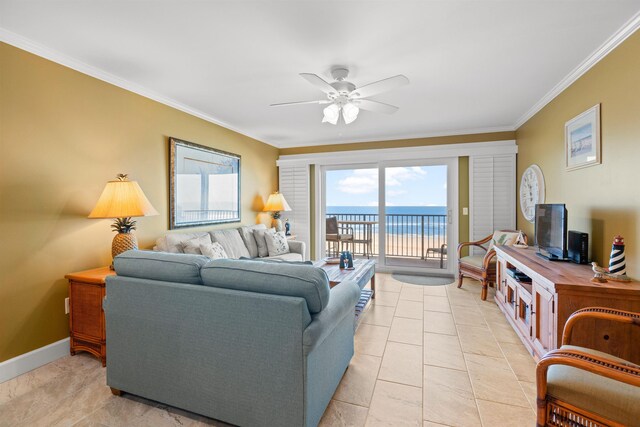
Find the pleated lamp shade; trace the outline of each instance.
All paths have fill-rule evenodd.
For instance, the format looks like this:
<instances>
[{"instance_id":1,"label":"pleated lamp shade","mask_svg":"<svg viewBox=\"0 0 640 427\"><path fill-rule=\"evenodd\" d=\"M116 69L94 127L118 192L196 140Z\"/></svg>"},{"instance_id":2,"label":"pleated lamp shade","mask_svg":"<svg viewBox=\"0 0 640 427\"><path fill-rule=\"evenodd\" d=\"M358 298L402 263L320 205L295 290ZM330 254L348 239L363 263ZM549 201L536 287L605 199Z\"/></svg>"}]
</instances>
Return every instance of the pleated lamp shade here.
<instances>
[{"instance_id":1,"label":"pleated lamp shade","mask_svg":"<svg viewBox=\"0 0 640 427\"><path fill-rule=\"evenodd\" d=\"M283 195L278 192L273 192L269 197L263 211L268 212L291 211L291 208L286 201Z\"/></svg>"},{"instance_id":2,"label":"pleated lamp shade","mask_svg":"<svg viewBox=\"0 0 640 427\"><path fill-rule=\"evenodd\" d=\"M115 180L107 183L96 205L89 215L89 218L119 218L149 216L158 215L158 213L149 201L136 181L120 180Z\"/></svg>"}]
</instances>

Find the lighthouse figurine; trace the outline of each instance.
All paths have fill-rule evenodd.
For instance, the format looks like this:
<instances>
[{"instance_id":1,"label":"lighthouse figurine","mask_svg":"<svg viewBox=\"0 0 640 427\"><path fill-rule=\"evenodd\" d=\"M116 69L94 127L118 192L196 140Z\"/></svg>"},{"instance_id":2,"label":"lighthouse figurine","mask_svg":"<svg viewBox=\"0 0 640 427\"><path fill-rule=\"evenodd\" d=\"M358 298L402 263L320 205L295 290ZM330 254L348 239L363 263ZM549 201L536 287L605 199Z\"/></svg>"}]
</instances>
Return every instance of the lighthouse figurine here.
<instances>
[{"instance_id":1,"label":"lighthouse figurine","mask_svg":"<svg viewBox=\"0 0 640 427\"><path fill-rule=\"evenodd\" d=\"M624 238L618 234L614 239L610 256L609 269L609 274L624 276L626 275L626 266L625 255Z\"/></svg>"}]
</instances>

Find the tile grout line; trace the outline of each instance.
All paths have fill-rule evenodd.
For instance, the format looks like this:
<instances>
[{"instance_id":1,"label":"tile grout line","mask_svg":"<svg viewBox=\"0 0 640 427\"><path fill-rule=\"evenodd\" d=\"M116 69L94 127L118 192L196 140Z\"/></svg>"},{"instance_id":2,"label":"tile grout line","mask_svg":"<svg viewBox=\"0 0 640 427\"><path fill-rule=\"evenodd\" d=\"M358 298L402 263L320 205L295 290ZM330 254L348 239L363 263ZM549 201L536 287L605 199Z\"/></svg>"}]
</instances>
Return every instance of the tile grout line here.
<instances>
[{"instance_id":1,"label":"tile grout line","mask_svg":"<svg viewBox=\"0 0 640 427\"><path fill-rule=\"evenodd\" d=\"M385 341L384 348L382 353L380 365L377 372L376 377L371 395L371 399L369 401L369 406L367 409L367 415L365 419L365 425L367 424L371 411L371 405L373 401L373 397L375 396L375 392L377 388L378 381L382 381L379 378L380 371L382 367L382 363L383 363L387 348L387 344L389 341L389 336L391 332L391 327L393 323L393 317L395 317L395 313L397 309L397 300L396 305L393 307L394 313L392 317L392 322L389 328L389 333ZM398 295L398 301L400 296ZM373 303L375 306L375 301Z\"/></svg>"},{"instance_id":2,"label":"tile grout line","mask_svg":"<svg viewBox=\"0 0 640 427\"><path fill-rule=\"evenodd\" d=\"M511 362L504 351L493 330L489 325L485 316L480 309L483 318L487 324L489 330L500 350L510 369L517 381L520 388L524 395L526 400L529 404L529 406L535 414L537 409L533 407L528 397L526 392L522 386L521 382L518 377L513 367L512 366ZM504 316L504 314L500 309L500 311ZM494 288L493 288L495 293L495 286ZM501 403L500 401L495 403ZM522 343L518 343L522 345Z\"/></svg>"},{"instance_id":3,"label":"tile grout line","mask_svg":"<svg viewBox=\"0 0 640 427\"><path fill-rule=\"evenodd\" d=\"M485 426L485 423L481 414L479 407L475 389L473 381L471 379L468 363L464 353L461 341L460 342L459 328L457 323L455 323L455 317L454 319L454 325L456 329L456 336L458 339L458 343L460 347L460 350L463 356L464 363L466 368L467 378L471 387L478 417L482 426ZM477 302L474 297L473 301L477 307ZM447 289L447 296L450 292L449 286ZM450 309L452 305L449 299ZM452 315L453 318L453 312Z\"/></svg>"}]
</instances>

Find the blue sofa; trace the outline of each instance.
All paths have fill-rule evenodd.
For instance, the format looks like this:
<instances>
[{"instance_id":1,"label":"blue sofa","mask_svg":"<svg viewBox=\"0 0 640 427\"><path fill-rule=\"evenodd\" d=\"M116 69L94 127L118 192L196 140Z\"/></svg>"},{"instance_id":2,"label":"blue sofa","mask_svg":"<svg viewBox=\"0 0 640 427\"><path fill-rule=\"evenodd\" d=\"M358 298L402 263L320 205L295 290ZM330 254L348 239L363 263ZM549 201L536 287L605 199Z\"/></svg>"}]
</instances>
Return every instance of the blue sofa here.
<instances>
[{"instance_id":1,"label":"blue sofa","mask_svg":"<svg viewBox=\"0 0 640 427\"><path fill-rule=\"evenodd\" d=\"M343 282L330 289L325 271L307 264L242 260L211 260L205 256L144 251L128 251L114 258L114 265L117 275L107 278L107 296L105 300L107 355L107 384L114 389L140 396L240 426L314 426L318 424L354 352L354 307L360 295L360 288L354 282Z\"/></svg>"}]
</instances>

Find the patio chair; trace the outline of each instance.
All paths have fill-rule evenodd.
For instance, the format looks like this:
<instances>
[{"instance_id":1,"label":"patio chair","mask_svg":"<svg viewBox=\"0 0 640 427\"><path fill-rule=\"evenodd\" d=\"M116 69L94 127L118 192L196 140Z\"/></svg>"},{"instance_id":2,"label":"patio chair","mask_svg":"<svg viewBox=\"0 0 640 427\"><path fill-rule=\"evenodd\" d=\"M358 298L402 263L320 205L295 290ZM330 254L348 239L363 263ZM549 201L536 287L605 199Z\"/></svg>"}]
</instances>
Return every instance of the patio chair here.
<instances>
[{"instance_id":1,"label":"patio chair","mask_svg":"<svg viewBox=\"0 0 640 427\"><path fill-rule=\"evenodd\" d=\"M350 242L353 246L354 236L353 227L341 226L338 225L337 217L328 217L326 220L326 241L331 243L333 250L333 254L337 256L338 250L342 251L346 242L347 248Z\"/></svg>"},{"instance_id":2,"label":"patio chair","mask_svg":"<svg viewBox=\"0 0 640 427\"><path fill-rule=\"evenodd\" d=\"M457 249L459 268L459 274L458 289L462 286L464 276L478 280L482 283L481 299L486 300L489 283L495 283L496 277L496 265L494 245L512 245L517 241L520 231L514 230L498 230L492 234L478 241L460 243ZM473 246L478 247L487 252L483 255L471 255L462 257L461 253L463 248L469 246ZM527 243L527 236L523 233L524 242ZM490 242L487 249L483 245Z\"/></svg>"},{"instance_id":3,"label":"patio chair","mask_svg":"<svg viewBox=\"0 0 640 427\"><path fill-rule=\"evenodd\" d=\"M427 251L427 257L428 257L430 253L436 254L439 255L440 261L440 269L442 269L444 264L444 258L447 254L447 244L445 243L440 246L441 247L432 248L428 248Z\"/></svg>"},{"instance_id":4,"label":"patio chair","mask_svg":"<svg viewBox=\"0 0 640 427\"><path fill-rule=\"evenodd\" d=\"M565 324L561 348L549 352L538 362L536 372L537 394L537 426L607 427L616 427L638 425L640 418L640 366L625 360L603 352L575 345L570 345L573 325L578 321L597 322L608 321L628 324L629 328L640 326L640 313L636 313L600 307L590 307L573 312ZM613 337L624 341L630 334ZM624 346L624 342L619 343Z\"/></svg>"}]
</instances>

